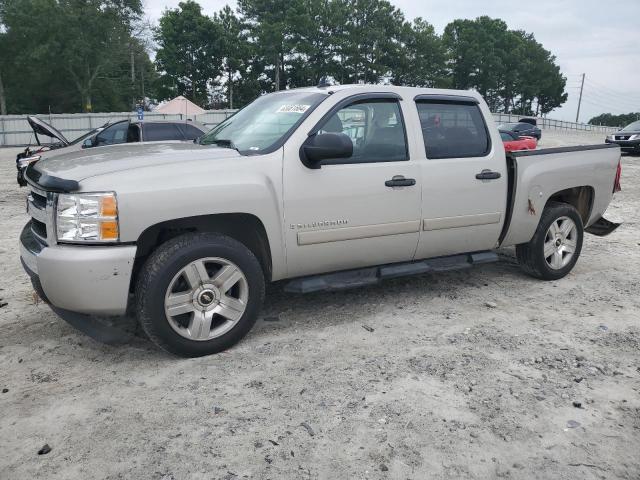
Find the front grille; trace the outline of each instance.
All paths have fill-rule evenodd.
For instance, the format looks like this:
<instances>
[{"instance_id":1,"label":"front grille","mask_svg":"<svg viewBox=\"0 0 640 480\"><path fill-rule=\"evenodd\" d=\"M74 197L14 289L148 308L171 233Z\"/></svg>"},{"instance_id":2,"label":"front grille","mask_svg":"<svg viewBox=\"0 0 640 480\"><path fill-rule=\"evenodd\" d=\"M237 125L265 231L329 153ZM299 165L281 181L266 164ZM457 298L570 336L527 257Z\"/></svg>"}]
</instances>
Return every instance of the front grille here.
<instances>
[{"instance_id":1,"label":"front grille","mask_svg":"<svg viewBox=\"0 0 640 480\"><path fill-rule=\"evenodd\" d=\"M628 140L630 137L630 135L616 135L615 138L617 140Z\"/></svg>"},{"instance_id":2,"label":"front grille","mask_svg":"<svg viewBox=\"0 0 640 480\"><path fill-rule=\"evenodd\" d=\"M42 195L41 194L34 191L31 192L31 196L33 199L33 203L37 208L45 210L46 208L46 196Z\"/></svg>"},{"instance_id":3,"label":"front grille","mask_svg":"<svg viewBox=\"0 0 640 480\"><path fill-rule=\"evenodd\" d=\"M36 239L46 245L51 244L54 239L48 238L53 235L53 194L31 187L27 203L28 213L31 217L31 224L30 229Z\"/></svg>"},{"instance_id":4,"label":"front grille","mask_svg":"<svg viewBox=\"0 0 640 480\"><path fill-rule=\"evenodd\" d=\"M46 243L47 239L47 233L46 224L32 218L31 225L31 230L34 235L42 242Z\"/></svg>"}]
</instances>

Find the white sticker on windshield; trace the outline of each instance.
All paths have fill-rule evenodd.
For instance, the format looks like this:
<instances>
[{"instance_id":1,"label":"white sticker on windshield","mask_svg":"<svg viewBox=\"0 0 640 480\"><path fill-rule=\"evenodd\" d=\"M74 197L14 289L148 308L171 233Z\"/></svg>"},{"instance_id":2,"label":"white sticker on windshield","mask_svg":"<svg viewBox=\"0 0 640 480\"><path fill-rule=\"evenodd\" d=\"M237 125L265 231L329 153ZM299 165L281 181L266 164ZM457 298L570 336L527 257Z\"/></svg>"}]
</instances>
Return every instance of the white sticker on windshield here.
<instances>
[{"instance_id":1,"label":"white sticker on windshield","mask_svg":"<svg viewBox=\"0 0 640 480\"><path fill-rule=\"evenodd\" d=\"M277 111L277 113L304 113L310 106L311 105L295 104L291 104L287 105L282 105Z\"/></svg>"}]
</instances>

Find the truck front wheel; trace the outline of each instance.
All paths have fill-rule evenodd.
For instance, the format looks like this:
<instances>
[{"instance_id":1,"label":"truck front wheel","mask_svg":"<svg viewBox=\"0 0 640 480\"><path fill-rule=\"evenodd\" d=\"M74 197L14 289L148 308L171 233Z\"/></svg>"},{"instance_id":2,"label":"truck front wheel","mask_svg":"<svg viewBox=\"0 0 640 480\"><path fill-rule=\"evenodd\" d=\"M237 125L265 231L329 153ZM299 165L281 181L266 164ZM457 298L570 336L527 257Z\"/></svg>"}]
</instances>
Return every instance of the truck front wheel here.
<instances>
[{"instance_id":1,"label":"truck front wheel","mask_svg":"<svg viewBox=\"0 0 640 480\"><path fill-rule=\"evenodd\" d=\"M572 269L576 263L580 254L583 241L584 229L581 217L577 211L572 205L556 202L551 202L545 207L536 231L529 243L518 245L516 251L518 260L524 271L534 277L546 280L555 280L566 276Z\"/></svg>"},{"instance_id":2,"label":"truck front wheel","mask_svg":"<svg viewBox=\"0 0 640 480\"><path fill-rule=\"evenodd\" d=\"M216 353L231 347L246 335L255 323L264 298L265 280L259 261L245 245L227 236L210 233L197 233L181 235L161 245L146 261L139 275L136 286L136 313L142 327L152 341L162 348L179 356L196 357Z\"/></svg>"}]
</instances>

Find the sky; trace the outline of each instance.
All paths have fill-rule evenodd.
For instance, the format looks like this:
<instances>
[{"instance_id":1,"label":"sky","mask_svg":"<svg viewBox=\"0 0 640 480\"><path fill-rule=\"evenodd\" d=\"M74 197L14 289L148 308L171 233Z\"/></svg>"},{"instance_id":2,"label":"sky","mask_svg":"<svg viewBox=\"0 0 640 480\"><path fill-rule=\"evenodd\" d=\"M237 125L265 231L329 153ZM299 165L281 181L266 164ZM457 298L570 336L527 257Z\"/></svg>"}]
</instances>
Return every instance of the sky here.
<instances>
[{"instance_id":1,"label":"sky","mask_svg":"<svg viewBox=\"0 0 640 480\"><path fill-rule=\"evenodd\" d=\"M511 29L521 29L534 34L538 41L555 55L562 72L567 78L568 101L560 108L549 114L550 118L575 121L576 117L582 74L586 74L579 120L585 122L602 112L619 113L640 112L640 0L619 0L612 2L601 0L538 0L527 2L516 2L510 0L399 0L389 1L403 11L407 20L420 16L432 24L440 35L448 23L457 18L474 18L484 15L503 19ZM175 8L180 0L146 0L146 12L152 21L157 21L165 8ZM204 13L209 15L228 4L235 9L235 1L215 0L196 0L202 5Z\"/></svg>"}]
</instances>

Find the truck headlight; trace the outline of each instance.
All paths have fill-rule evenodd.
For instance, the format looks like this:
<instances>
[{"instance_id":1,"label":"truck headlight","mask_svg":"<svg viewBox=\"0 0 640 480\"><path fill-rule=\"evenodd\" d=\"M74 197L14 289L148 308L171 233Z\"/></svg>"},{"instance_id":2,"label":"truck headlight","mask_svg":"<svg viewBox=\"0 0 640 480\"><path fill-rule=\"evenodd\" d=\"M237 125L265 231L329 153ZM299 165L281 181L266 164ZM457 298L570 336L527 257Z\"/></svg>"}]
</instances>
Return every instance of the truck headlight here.
<instances>
[{"instance_id":1,"label":"truck headlight","mask_svg":"<svg viewBox=\"0 0 640 480\"><path fill-rule=\"evenodd\" d=\"M119 238L119 231L117 201L115 192L106 192L102 193L70 194L59 194L56 209L56 221L57 239L61 242L117 242Z\"/></svg>"},{"instance_id":2,"label":"truck headlight","mask_svg":"<svg viewBox=\"0 0 640 480\"><path fill-rule=\"evenodd\" d=\"M20 169L24 169L34 162L38 161L41 157L40 155L35 155L29 157L18 160L18 166Z\"/></svg>"},{"instance_id":3,"label":"truck headlight","mask_svg":"<svg viewBox=\"0 0 640 480\"><path fill-rule=\"evenodd\" d=\"M636 134L632 135L629 139L630 140L640 140L640 134Z\"/></svg>"}]
</instances>

